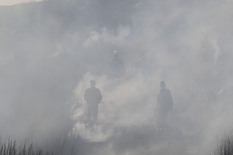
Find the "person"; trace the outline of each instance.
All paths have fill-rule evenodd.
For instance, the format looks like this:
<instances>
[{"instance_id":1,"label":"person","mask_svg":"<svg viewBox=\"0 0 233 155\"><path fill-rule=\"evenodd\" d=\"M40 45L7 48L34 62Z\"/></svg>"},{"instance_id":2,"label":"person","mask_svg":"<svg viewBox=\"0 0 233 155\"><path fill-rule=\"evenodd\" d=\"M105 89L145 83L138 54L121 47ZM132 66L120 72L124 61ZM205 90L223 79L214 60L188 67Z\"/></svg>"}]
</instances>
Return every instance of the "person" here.
<instances>
[{"instance_id":1,"label":"person","mask_svg":"<svg viewBox=\"0 0 233 155\"><path fill-rule=\"evenodd\" d=\"M149 72L149 66L147 61L145 57L145 55L143 52L137 59L134 65L134 68L137 73L148 74Z\"/></svg>"},{"instance_id":2,"label":"person","mask_svg":"<svg viewBox=\"0 0 233 155\"><path fill-rule=\"evenodd\" d=\"M101 101L102 99L102 95L99 89L94 86L96 86L96 82L95 80L91 80L90 83L91 87L87 89L84 95L84 99L86 100L87 104L87 119L88 123L95 122L98 120L98 105Z\"/></svg>"},{"instance_id":3,"label":"person","mask_svg":"<svg viewBox=\"0 0 233 155\"><path fill-rule=\"evenodd\" d=\"M158 111L159 119L159 128L162 129L166 124L166 122L167 116L170 110L172 110L173 105L173 101L172 96L170 90L166 88L166 85L164 81L161 81L160 84L160 89L161 87L159 94L157 96Z\"/></svg>"},{"instance_id":4,"label":"person","mask_svg":"<svg viewBox=\"0 0 233 155\"><path fill-rule=\"evenodd\" d=\"M120 58L118 52L116 51L114 51L113 58L111 60L111 65L110 63L112 71L114 76L117 77L121 77L125 74L125 70L123 62Z\"/></svg>"}]
</instances>

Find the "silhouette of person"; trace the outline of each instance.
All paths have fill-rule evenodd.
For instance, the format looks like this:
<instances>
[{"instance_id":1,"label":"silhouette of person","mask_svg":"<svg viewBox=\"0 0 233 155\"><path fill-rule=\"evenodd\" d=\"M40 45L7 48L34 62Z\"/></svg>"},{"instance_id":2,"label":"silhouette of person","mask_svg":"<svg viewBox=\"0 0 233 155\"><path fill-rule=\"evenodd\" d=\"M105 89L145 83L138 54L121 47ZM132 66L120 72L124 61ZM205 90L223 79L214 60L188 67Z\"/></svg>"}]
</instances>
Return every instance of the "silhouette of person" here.
<instances>
[{"instance_id":1,"label":"silhouette of person","mask_svg":"<svg viewBox=\"0 0 233 155\"><path fill-rule=\"evenodd\" d=\"M121 77L125 74L125 70L123 62L120 58L118 52L116 51L114 51L114 54L112 59L111 60L111 66L113 74L115 77Z\"/></svg>"},{"instance_id":2,"label":"silhouette of person","mask_svg":"<svg viewBox=\"0 0 233 155\"><path fill-rule=\"evenodd\" d=\"M91 80L90 83L91 87L86 90L84 97L87 103L87 119L88 123L95 122L98 120L98 105L101 101L102 99L102 95L99 89L95 87L96 85L96 84L95 80Z\"/></svg>"},{"instance_id":3,"label":"silhouette of person","mask_svg":"<svg viewBox=\"0 0 233 155\"><path fill-rule=\"evenodd\" d=\"M148 74L149 72L149 66L147 61L145 57L145 54L141 54L137 59L135 65L134 63L134 67L135 71L143 74Z\"/></svg>"},{"instance_id":4,"label":"silhouette of person","mask_svg":"<svg viewBox=\"0 0 233 155\"><path fill-rule=\"evenodd\" d=\"M164 81L161 81L160 84L161 89L160 90L159 94L157 96L158 111L159 117L159 126L161 130L166 124L166 122L167 116L170 110L172 110L173 102L172 96L170 90L166 88L166 85Z\"/></svg>"}]
</instances>

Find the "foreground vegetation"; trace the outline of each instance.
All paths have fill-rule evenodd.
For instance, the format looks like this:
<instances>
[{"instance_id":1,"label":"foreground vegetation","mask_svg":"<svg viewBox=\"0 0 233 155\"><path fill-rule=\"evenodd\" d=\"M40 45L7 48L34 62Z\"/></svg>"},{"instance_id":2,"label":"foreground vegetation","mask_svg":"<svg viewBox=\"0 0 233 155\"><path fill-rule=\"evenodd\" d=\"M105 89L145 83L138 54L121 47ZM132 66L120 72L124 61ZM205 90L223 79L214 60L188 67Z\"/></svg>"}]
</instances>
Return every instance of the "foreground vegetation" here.
<instances>
[{"instance_id":1,"label":"foreground vegetation","mask_svg":"<svg viewBox=\"0 0 233 155\"><path fill-rule=\"evenodd\" d=\"M218 146L214 153L214 155L233 155L233 135L229 135L227 136L223 139L222 140Z\"/></svg>"},{"instance_id":2,"label":"foreground vegetation","mask_svg":"<svg viewBox=\"0 0 233 155\"><path fill-rule=\"evenodd\" d=\"M19 145L16 144L16 141L11 141L7 143L1 143L0 150L0 155L51 155L54 153L46 151L45 151L36 147L32 144L28 145L27 144Z\"/></svg>"},{"instance_id":3,"label":"foreground vegetation","mask_svg":"<svg viewBox=\"0 0 233 155\"><path fill-rule=\"evenodd\" d=\"M1 142L0 143L0 155L75 155L79 154L79 151L81 139L76 137L67 137L66 139L58 140L57 138L57 141L50 142L50 144L45 144L44 146L40 145L42 146L35 145L31 143L31 144L26 143L26 142L22 144L19 144L15 141L10 141L5 143Z\"/></svg>"}]
</instances>

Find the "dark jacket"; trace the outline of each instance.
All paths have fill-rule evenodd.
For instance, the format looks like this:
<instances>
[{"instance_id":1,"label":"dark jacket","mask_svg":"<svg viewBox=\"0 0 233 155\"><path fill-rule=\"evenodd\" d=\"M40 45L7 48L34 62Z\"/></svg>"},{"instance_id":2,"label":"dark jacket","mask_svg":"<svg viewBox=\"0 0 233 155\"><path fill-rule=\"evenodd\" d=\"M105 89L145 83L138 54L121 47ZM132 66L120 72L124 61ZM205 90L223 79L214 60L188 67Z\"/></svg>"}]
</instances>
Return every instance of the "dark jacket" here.
<instances>
[{"instance_id":1,"label":"dark jacket","mask_svg":"<svg viewBox=\"0 0 233 155\"><path fill-rule=\"evenodd\" d=\"M173 101L172 96L169 90L165 88L163 89L161 89L160 92L157 97L157 100L159 107L160 110L167 110L165 111L171 110L173 105Z\"/></svg>"},{"instance_id":2,"label":"dark jacket","mask_svg":"<svg viewBox=\"0 0 233 155\"><path fill-rule=\"evenodd\" d=\"M102 99L102 95L99 89L94 87L90 87L92 88L88 88L85 93L84 97L87 102L87 104L98 104L100 103Z\"/></svg>"}]
</instances>

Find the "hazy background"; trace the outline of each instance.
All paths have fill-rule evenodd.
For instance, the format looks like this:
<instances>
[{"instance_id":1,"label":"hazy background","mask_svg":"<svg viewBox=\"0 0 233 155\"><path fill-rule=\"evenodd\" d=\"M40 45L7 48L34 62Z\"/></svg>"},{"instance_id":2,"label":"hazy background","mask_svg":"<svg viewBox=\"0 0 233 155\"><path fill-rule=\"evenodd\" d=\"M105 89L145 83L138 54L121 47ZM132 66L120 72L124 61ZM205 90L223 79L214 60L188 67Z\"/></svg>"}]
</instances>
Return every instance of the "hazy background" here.
<instances>
[{"instance_id":1,"label":"hazy background","mask_svg":"<svg viewBox=\"0 0 233 155\"><path fill-rule=\"evenodd\" d=\"M22 3L33 2L38 2L43 0L0 0L0 6L5 6L14 5Z\"/></svg>"},{"instance_id":2,"label":"hazy background","mask_svg":"<svg viewBox=\"0 0 233 155\"><path fill-rule=\"evenodd\" d=\"M91 142L101 142L102 144L91 148L95 154L116 154L120 155L151 154L207 154L213 151L218 139L232 128L232 80L232 51L233 2L229 0L216 1L208 0L204 1L198 0L185 1L181 0L166 1L158 0L149 0L145 2L141 0L126 0L122 1L106 0L47 0L40 2L33 2L10 6L0 6L0 86L0 131L1 137L21 140L28 139L35 141L45 141L59 135L60 131L67 127L66 116L70 114L70 109L76 105L73 117L77 122L75 129ZM103 95L103 102L100 106L100 123L94 132L86 131L82 123L85 106L83 95L91 79L95 79ZM168 131L161 135L156 132L156 96L159 91L159 83L162 79L167 82L167 87L171 90L174 100L174 108L168 119ZM110 59L116 49L124 63L126 70L126 75L118 80L111 76ZM138 58L144 56L148 65L147 72L141 72L134 69L134 65Z\"/></svg>"}]
</instances>

